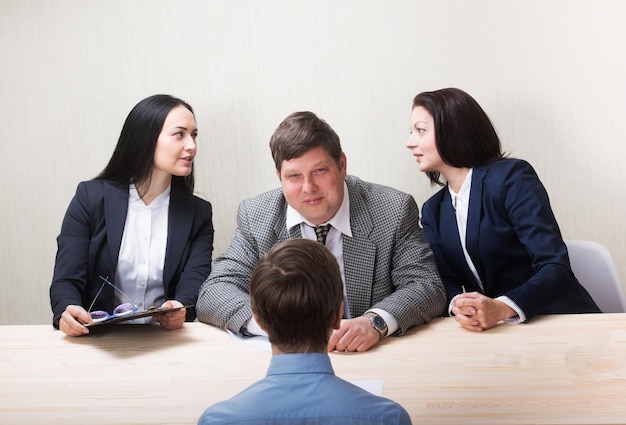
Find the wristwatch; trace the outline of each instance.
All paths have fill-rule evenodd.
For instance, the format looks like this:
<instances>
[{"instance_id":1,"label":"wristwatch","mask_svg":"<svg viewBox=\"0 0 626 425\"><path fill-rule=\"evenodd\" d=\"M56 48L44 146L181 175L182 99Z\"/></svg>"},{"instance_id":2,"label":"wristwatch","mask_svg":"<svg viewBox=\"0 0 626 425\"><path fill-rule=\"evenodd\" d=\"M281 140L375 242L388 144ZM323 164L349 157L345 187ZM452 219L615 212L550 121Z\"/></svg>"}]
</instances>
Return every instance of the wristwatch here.
<instances>
[{"instance_id":1,"label":"wristwatch","mask_svg":"<svg viewBox=\"0 0 626 425\"><path fill-rule=\"evenodd\" d=\"M386 336L388 331L388 327L385 321L381 316L374 312L368 311L362 316L368 317L373 328L380 333L381 337Z\"/></svg>"}]
</instances>

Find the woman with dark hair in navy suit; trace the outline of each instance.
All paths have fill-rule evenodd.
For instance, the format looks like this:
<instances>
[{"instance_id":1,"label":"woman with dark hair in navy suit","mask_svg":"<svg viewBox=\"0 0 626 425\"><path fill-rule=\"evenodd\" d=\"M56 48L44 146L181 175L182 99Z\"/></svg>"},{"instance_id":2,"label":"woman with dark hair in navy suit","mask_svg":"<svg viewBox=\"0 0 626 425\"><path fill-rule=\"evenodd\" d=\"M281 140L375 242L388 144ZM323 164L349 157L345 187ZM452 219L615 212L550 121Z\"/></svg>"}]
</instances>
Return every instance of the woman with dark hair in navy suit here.
<instances>
[{"instance_id":1,"label":"woman with dark hair in navy suit","mask_svg":"<svg viewBox=\"0 0 626 425\"><path fill-rule=\"evenodd\" d=\"M414 99L410 122L411 134L407 143L418 163L420 171L425 172L432 183L444 187L423 205L422 222L425 238L434 252L438 268L445 286L449 305L448 311L466 329L480 331L490 328L503 321L513 324L521 323L542 314L599 312L597 305L576 279L571 269L568 254L545 189L531 165L522 160L506 158L495 130L485 112L471 96L459 89L449 88L418 94Z\"/></svg>"},{"instance_id":2,"label":"woman with dark hair in navy suit","mask_svg":"<svg viewBox=\"0 0 626 425\"><path fill-rule=\"evenodd\" d=\"M70 336L86 335L89 329L83 325L94 323L91 312L97 309L113 316L115 306L131 302L134 309L147 309L153 306L181 309L154 316L153 320L166 329L182 328L184 321L195 320L195 308L183 308L195 304L199 288L210 272L213 241L212 209L210 203L193 195L194 185L193 164L197 149L196 140L198 132L193 109L186 102L168 95L154 95L139 102L128 115L113 154L104 170L93 180L80 183L67 211L57 240L58 248L50 294L54 326Z\"/></svg>"}]
</instances>

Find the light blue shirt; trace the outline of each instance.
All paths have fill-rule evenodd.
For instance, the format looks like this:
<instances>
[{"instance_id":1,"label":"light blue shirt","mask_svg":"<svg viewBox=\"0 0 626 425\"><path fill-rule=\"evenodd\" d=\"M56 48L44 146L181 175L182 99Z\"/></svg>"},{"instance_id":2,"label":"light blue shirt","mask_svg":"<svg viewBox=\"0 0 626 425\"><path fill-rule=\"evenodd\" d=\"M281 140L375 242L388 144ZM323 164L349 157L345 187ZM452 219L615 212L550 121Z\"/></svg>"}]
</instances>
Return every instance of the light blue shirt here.
<instances>
[{"instance_id":1,"label":"light blue shirt","mask_svg":"<svg viewBox=\"0 0 626 425\"><path fill-rule=\"evenodd\" d=\"M216 404L208 408L199 419L198 425L224 424L255 424L312 425L317 424L336 425L404 425L411 424L411 420L406 410L394 401L372 394L340 378L335 375L328 355L323 353L305 353L301 354L282 354L273 356L266 376L230 399Z\"/></svg>"}]
</instances>

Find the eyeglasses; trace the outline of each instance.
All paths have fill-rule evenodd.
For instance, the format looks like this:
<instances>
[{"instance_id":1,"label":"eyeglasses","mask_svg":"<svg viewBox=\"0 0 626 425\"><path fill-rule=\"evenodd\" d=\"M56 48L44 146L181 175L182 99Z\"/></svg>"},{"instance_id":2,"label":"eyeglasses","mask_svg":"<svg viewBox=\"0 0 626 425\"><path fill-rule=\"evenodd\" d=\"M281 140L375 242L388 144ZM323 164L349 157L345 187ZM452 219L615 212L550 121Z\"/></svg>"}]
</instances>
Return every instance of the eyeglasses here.
<instances>
[{"instance_id":1,"label":"eyeglasses","mask_svg":"<svg viewBox=\"0 0 626 425\"><path fill-rule=\"evenodd\" d=\"M91 304L88 311L94 323L100 322L117 317L122 317L130 315L136 312L138 308L132 299L108 280L108 275L106 278L99 276L102 281L102 285ZM90 311L107 283L131 302L127 303L124 303L118 306L114 309L112 314L102 310Z\"/></svg>"}]
</instances>

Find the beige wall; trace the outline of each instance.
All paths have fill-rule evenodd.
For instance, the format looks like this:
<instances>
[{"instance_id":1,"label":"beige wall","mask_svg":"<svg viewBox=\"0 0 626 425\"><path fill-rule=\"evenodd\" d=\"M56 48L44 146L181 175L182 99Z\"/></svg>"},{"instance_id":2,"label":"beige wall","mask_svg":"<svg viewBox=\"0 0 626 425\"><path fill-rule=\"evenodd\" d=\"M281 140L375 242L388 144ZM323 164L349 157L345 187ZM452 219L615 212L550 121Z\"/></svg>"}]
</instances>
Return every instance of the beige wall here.
<instances>
[{"instance_id":1,"label":"beige wall","mask_svg":"<svg viewBox=\"0 0 626 425\"><path fill-rule=\"evenodd\" d=\"M455 1L451 0L245 1L168 1L0 0L0 185L2 196L0 207L1 324L49 323L51 317L48 295L60 223L78 182L97 175L109 158L126 115L137 101L154 93L167 93L182 97L194 105L201 133L197 169L197 190L214 204L215 254L223 252L232 237L239 200L278 185L267 145L272 131L286 115L296 110L312 110L328 121L340 134L348 159L348 172L413 193L420 206L433 192L404 147L412 98L418 92L452 86L461 88L473 95L493 119L507 151L532 163L547 187L565 239L595 239L610 248L622 280L626 284L626 233L622 222L626 205L623 158L626 153L626 25L626 2L603 0Z\"/></svg>"}]
</instances>

